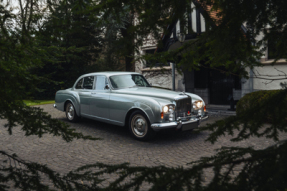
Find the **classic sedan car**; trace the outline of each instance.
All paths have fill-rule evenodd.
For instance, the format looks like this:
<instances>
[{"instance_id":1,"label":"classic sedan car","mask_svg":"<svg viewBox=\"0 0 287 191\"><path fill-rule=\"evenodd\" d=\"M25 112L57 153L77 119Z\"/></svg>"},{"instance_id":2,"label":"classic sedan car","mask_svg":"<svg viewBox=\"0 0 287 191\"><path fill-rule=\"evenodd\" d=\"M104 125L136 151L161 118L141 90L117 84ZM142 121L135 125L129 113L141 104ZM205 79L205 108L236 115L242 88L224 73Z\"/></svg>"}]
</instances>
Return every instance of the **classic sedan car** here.
<instances>
[{"instance_id":1,"label":"classic sedan car","mask_svg":"<svg viewBox=\"0 0 287 191\"><path fill-rule=\"evenodd\" d=\"M162 89L152 87L141 74L133 72L99 72L86 74L79 77L72 88L57 91L55 98L55 102L54 107L61 111L65 112L68 120L72 122L76 122L81 117L93 119L121 126L128 126L131 134L135 138L139 140L147 140L153 137L157 131L165 129L174 128L175 130L184 131L193 129L197 127L201 121L208 118L204 101L198 96L194 94L182 92L178 92Z\"/></svg>"}]
</instances>

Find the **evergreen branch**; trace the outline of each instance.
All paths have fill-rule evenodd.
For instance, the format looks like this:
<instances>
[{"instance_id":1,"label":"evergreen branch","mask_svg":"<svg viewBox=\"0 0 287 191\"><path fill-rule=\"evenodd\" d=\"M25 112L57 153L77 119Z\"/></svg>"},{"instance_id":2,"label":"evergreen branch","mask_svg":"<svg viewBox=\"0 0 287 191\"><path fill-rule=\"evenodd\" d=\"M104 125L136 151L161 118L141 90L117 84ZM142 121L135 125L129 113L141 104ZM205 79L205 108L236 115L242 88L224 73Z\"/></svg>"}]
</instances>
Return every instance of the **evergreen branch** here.
<instances>
[{"instance_id":1,"label":"evergreen branch","mask_svg":"<svg viewBox=\"0 0 287 191\"><path fill-rule=\"evenodd\" d=\"M75 129L70 129L67 123L62 122L57 119L53 119L49 114L43 111L43 109L35 107L29 107L17 102L3 107L6 108L5 112L0 115L1 118L5 118L9 121L5 126L11 135L12 133L12 128L18 124L22 126L22 130L24 131L26 136L35 135L41 137L45 134L52 134L55 136L61 136L65 141L69 142L76 138L76 139L93 140L100 140L100 138L95 138L89 135L84 135L80 133L75 132Z\"/></svg>"},{"instance_id":2,"label":"evergreen branch","mask_svg":"<svg viewBox=\"0 0 287 191\"><path fill-rule=\"evenodd\" d=\"M240 141L248 138L252 136L271 138L275 141L278 141L278 132L287 132L287 125L286 121L287 111L285 108L287 107L287 101L286 97L287 93L287 89L281 90L266 99L262 100L257 100L257 102L251 103L248 107L248 103L245 103L247 109L243 108L237 108L237 115L229 117L225 119L217 121L213 124L209 124L205 127L203 127L198 131L203 131L207 130L213 132L208 136L207 141L213 143L221 136L226 134L233 136L236 130L237 136L231 140L234 141ZM272 121L268 121L268 119L272 119ZM242 100L243 103L246 100Z\"/></svg>"},{"instance_id":3,"label":"evergreen branch","mask_svg":"<svg viewBox=\"0 0 287 191\"><path fill-rule=\"evenodd\" d=\"M97 185L103 181L94 176L93 179L88 177L84 174L80 175L76 174L76 175L71 173L66 176L62 176L49 168L45 165L43 165L31 162L27 162L17 157L15 154L11 155L3 151L0 151L0 154L7 157L11 160L12 159L13 161L23 165L23 167L17 168L16 164L13 168L10 163L9 167L2 167L0 170L5 173L0 174L0 182L4 182L6 183L11 181L14 182L14 187L19 188L23 190L53 190L49 186L42 183L44 176L51 180L54 186L59 189L64 190L84 190L82 191L89 190L101 190ZM84 180L92 180L97 183L92 186L81 182ZM5 190L10 187L6 186L2 188ZM7 173L7 176L3 175Z\"/></svg>"}]
</instances>

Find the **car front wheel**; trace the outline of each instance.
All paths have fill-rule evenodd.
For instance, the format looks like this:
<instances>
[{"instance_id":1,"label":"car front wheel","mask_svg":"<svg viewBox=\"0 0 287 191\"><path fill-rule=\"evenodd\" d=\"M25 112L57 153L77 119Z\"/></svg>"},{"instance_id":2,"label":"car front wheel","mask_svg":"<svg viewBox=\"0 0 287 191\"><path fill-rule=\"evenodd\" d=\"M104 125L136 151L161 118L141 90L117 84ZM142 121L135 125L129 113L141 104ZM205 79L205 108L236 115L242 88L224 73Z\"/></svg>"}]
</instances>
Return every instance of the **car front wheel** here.
<instances>
[{"instance_id":1,"label":"car front wheel","mask_svg":"<svg viewBox=\"0 0 287 191\"><path fill-rule=\"evenodd\" d=\"M78 121L78 116L74 107L72 103L70 102L68 102L66 106L65 112L66 114L67 119L72 122L74 122Z\"/></svg>"},{"instance_id":2,"label":"car front wheel","mask_svg":"<svg viewBox=\"0 0 287 191\"><path fill-rule=\"evenodd\" d=\"M154 137L156 133L155 132L150 126L150 123L145 114L141 111L134 111L131 115L129 119L129 128L130 132L134 138L138 139L143 141L148 140Z\"/></svg>"}]
</instances>

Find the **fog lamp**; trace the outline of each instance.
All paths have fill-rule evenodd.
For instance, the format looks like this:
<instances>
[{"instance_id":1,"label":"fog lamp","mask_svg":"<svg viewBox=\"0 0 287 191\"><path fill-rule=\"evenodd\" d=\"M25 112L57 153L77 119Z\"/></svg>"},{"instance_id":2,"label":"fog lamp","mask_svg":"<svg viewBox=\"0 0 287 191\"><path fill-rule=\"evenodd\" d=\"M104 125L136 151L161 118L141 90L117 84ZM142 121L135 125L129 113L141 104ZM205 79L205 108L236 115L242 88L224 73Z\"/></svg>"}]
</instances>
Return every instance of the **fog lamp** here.
<instances>
[{"instance_id":1,"label":"fog lamp","mask_svg":"<svg viewBox=\"0 0 287 191\"><path fill-rule=\"evenodd\" d=\"M198 115L202 115L202 110L198 110Z\"/></svg>"},{"instance_id":2,"label":"fog lamp","mask_svg":"<svg viewBox=\"0 0 287 191\"><path fill-rule=\"evenodd\" d=\"M173 113L174 112L174 108L171 104L169 107L169 113Z\"/></svg>"},{"instance_id":3,"label":"fog lamp","mask_svg":"<svg viewBox=\"0 0 287 191\"><path fill-rule=\"evenodd\" d=\"M174 119L174 115L173 114L169 114L169 121L173 121Z\"/></svg>"}]
</instances>

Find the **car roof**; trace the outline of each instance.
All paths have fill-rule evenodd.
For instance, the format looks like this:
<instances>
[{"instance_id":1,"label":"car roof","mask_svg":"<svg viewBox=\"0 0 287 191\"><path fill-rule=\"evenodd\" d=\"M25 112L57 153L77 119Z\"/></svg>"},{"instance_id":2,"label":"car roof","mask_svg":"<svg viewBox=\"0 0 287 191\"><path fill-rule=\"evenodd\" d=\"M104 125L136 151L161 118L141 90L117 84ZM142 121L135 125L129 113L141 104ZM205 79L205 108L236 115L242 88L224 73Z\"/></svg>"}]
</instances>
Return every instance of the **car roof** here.
<instances>
[{"instance_id":1,"label":"car roof","mask_svg":"<svg viewBox=\"0 0 287 191\"><path fill-rule=\"evenodd\" d=\"M119 75L132 74L137 74L142 75L139 73L135 72L131 72L115 71L106 71L104 72L97 72L85 74L80 77L82 77L96 75L104 75L108 77L115 75Z\"/></svg>"}]
</instances>

